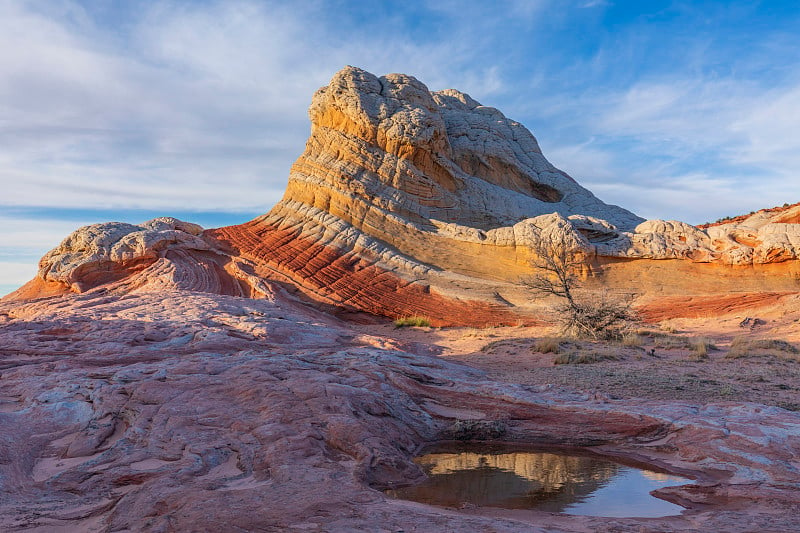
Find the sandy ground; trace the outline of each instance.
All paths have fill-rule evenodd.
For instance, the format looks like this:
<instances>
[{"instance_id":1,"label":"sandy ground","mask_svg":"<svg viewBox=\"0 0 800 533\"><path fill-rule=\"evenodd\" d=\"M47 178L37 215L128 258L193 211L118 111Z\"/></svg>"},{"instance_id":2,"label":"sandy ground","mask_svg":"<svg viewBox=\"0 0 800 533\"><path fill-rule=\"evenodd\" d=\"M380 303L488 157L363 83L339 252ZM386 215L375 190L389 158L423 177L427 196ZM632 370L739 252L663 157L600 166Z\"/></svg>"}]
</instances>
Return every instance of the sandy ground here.
<instances>
[{"instance_id":1,"label":"sandy ground","mask_svg":"<svg viewBox=\"0 0 800 533\"><path fill-rule=\"evenodd\" d=\"M360 326L366 332L411 344L416 351L431 353L481 369L492 379L513 383L602 394L612 398L637 398L686 401L693 403L728 401L748 401L800 411L800 354L781 349L750 349L745 357L730 358L731 345L738 338L753 341L781 340L800 350L800 312L784 308L764 309L759 316L732 315L710 319L675 319L656 324L643 324L635 337L629 338L627 343L597 343L564 339L557 353L543 353L536 347L541 339L557 336L553 327L505 327L484 329L462 328L397 328L392 324ZM598 362L580 364L555 364L556 359L565 359L570 353L575 357L595 353ZM702 339L709 341L715 348L709 349L705 358L690 347ZM739 326L747 318L751 319L749 325ZM750 327L757 317L756 327Z\"/></svg>"}]
</instances>

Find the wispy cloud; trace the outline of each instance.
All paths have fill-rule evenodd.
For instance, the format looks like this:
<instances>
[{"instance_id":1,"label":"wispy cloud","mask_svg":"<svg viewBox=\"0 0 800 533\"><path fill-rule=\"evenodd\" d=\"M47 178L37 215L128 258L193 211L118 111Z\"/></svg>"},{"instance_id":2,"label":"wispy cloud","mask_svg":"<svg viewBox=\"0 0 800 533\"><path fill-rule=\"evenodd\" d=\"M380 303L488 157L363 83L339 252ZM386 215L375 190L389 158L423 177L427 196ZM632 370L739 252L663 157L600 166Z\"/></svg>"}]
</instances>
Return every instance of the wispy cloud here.
<instances>
[{"instance_id":1,"label":"wispy cloud","mask_svg":"<svg viewBox=\"0 0 800 533\"><path fill-rule=\"evenodd\" d=\"M234 1L193 4L174 2L149 2L132 20L121 37L91 17L79 4L50 2L54 9L34 11L24 3L0 3L0 103L0 180L21 184L0 199L0 204L142 207L191 205L198 209L268 209L282 194L290 164L302 150L308 127L305 111L314 91L344 64L356 64L377 72L410 71L434 86L462 86L479 95L501 91L504 83L496 65L470 65L466 54L481 38L416 43L405 38L403 31L374 33L333 25L317 4L305 8L268 2ZM468 28L460 28L458 37L466 37ZM56 16L67 11L71 17Z\"/></svg>"},{"instance_id":2,"label":"wispy cloud","mask_svg":"<svg viewBox=\"0 0 800 533\"><path fill-rule=\"evenodd\" d=\"M291 163L301 152L308 133L307 109L312 93L346 63L378 73L411 73L434 89L457 87L530 127L550 159L604 199L648 217L684 219L692 223L800 199L800 138L795 131L800 119L800 49L795 45L797 13L760 19L756 4L737 1L718 9L675 2L667 9L597 0L567 2L508 0L501 3L408 1L357 5L343 0L318 0L292 4L268 0L120 3L44 0L37 2L0 1L0 210L28 207L159 211L164 214L180 211L263 213L282 196ZM52 245L78 225L75 221L22 216L13 230L25 237L0 239L0 255L21 257ZM7 278L15 267L0 265L0 282Z\"/></svg>"},{"instance_id":3,"label":"wispy cloud","mask_svg":"<svg viewBox=\"0 0 800 533\"><path fill-rule=\"evenodd\" d=\"M89 217L99 209L148 210L170 215L179 210L263 213L282 196L292 161L301 153L308 133L307 107L314 91L346 64L356 64L377 73L409 71L436 88L463 87L479 97L504 90L503 76L495 64L471 63L470 49L491 42L490 32L473 31L472 24L497 25L499 18L481 4L473 6L486 16L454 26L442 26L441 34L422 41L408 39L408 26L391 27L392 13L380 20L359 20L359 13L341 9L337 19L322 1L290 6L282 3L242 0L193 3L166 1L150 2L122 14L66 0L53 0L37 3L0 2L0 182L4 187L0 209L35 207L85 209L88 216L83 221L21 218L4 220L5 237L0 239L0 251L12 259L0 265L0 282L19 283L21 260L35 264L35 259L82 223L98 222ZM106 20L117 15L125 22ZM523 16L533 16L529 7Z\"/></svg>"},{"instance_id":4,"label":"wispy cloud","mask_svg":"<svg viewBox=\"0 0 800 533\"><path fill-rule=\"evenodd\" d=\"M731 80L693 80L677 79L672 81L642 82L623 92L596 95L580 103L572 110L579 113L583 107L602 110L586 128L584 135L591 135L594 142L559 147L550 151L552 161L584 179L585 184L606 199L604 192L612 192L612 199L647 216L679 218L698 223L702 221L800 199L800 180L795 169L800 168L800 138L796 134L796 124L800 123L800 84L768 89L750 83Z\"/></svg>"},{"instance_id":5,"label":"wispy cloud","mask_svg":"<svg viewBox=\"0 0 800 533\"><path fill-rule=\"evenodd\" d=\"M785 33L800 21L798 12L767 20L748 3L732 3L729 10L693 13L687 4L674 3L681 8L664 17L669 21L659 25L642 16L618 31L546 83L566 88L568 96L550 93L538 83L529 99L539 107L520 105L521 114L533 117L542 147L554 163L570 173L604 199L624 206L646 217L671 218L697 223L727 215L800 200L800 182L796 170L800 164L800 137L795 133L800 119L800 51ZM590 82L578 83L581 75Z\"/></svg>"},{"instance_id":6,"label":"wispy cloud","mask_svg":"<svg viewBox=\"0 0 800 533\"><path fill-rule=\"evenodd\" d=\"M584 8L605 7L612 4L607 0L589 0L579 4L579 8Z\"/></svg>"}]
</instances>

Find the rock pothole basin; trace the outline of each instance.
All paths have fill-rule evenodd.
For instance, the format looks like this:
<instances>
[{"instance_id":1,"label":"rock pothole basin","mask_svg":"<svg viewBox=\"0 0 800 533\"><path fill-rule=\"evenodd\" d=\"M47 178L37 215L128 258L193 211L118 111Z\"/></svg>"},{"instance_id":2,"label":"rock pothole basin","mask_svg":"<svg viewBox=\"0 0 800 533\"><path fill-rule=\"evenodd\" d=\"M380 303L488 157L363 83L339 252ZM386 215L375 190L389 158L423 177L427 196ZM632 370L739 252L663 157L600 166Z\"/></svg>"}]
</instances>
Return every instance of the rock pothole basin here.
<instances>
[{"instance_id":1,"label":"rock pothole basin","mask_svg":"<svg viewBox=\"0 0 800 533\"><path fill-rule=\"evenodd\" d=\"M685 508L649 494L654 490L692 482L687 478L655 470L620 463L607 457L584 451L557 449L537 449L489 445L471 446L449 444L429 448L414 460L428 475L426 480L416 485L387 491L388 496L432 505L461 508L487 507L531 510L578 515L610 517L662 517L680 514Z\"/></svg>"}]
</instances>

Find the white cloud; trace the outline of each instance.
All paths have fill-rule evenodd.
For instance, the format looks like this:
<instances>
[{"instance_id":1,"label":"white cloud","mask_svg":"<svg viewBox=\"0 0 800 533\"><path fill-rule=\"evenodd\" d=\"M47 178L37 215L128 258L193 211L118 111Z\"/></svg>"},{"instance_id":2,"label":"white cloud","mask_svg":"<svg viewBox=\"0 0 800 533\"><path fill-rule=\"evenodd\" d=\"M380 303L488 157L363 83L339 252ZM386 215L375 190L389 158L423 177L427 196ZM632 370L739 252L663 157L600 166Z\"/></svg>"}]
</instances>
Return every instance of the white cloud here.
<instances>
[{"instance_id":1,"label":"white cloud","mask_svg":"<svg viewBox=\"0 0 800 533\"><path fill-rule=\"evenodd\" d=\"M296 91L282 91L291 96L280 98L280 84L269 84L263 79L255 81L267 87L279 85L272 93L258 94L248 77L235 78L240 72L223 72L231 77L221 79L213 72L196 72L193 76L158 64L158 58L137 54L120 55L118 50L107 48L96 28L78 29L23 10L19 5L4 5L0 18L0 48L2 72L0 139L7 141L0 151L0 181L14 186L2 200L3 204L96 207L111 204L135 207L188 205L208 209L251 209L258 205L265 209L279 198L291 160L301 151L303 136L303 112L291 113L300 101ZM170 31L175 30L174 22L166 18L164 27L152 35L155 45L169 46ZM240 41L241 48L258 48L256 42ZM264 195L241 194L254 189ZM194 28L203 36L202 26Z\"/></svg>"},{"instance_id":2,"label":"white cloud","mask_svg":"<svg viewBox=\"0 0 800 533\"><path fill-rule=\"evenodd\" d=\"M139 4L123 24L109 25L78 3L64 0L24 3L0 1L0 188L0 208L33 206L78 209L121 209L221 211L264 212L283 195L290 165L302 151L309 128L306 111L314 91L346 64L354 64L376 73L411 72L434 88L466 87L477 98L504 90L503 77L496 65L472 64L470 51L491 37L470 29L487 18L466 19L435 41L415 42L398 29L342 27L333 23L319 2L297 5L245 0L192 3L162 1ZM3 220L5 236L0 238L0 256L25 258L32 263L81 223L53 220ZM21 279L12 262L0 269L0 282Z\"/></svg>"},{"instance_id":3,"label":"white cloud","mask_svg":"<svg viewBox=\"0 0 800 533\"><path fill-rule=\"evenodd\" d=\"M613 154L609 151L594 146L594 139L578 145L559 145L549 148L545 153L547 158L576 179L581 183L586 186L581 179L585 176L590 176L595 180L601 179L607 181L618 181L619 176L612 170L614 163Z\"/></svg>"},{"instance_id":4,"label":"white cloud","mask_svg":"<svg viewBox=\"0 0 800 533\"><path fill-rule=\"evenodd\" d=\"M0 261L0 297L15 290L34 278L37 273L37 267L35 262L16 262Z\"/></svg>"},{"instance_id":5,"label":"white cloud","mask_svg":"<svg viewBox=\"0 0 800 533\"><path fill-rule=\"evenodd\" d=\"M773 89L756 100L743 105L739 117L730 124L730 131L745 138L741 151L731 156L734 161L750 164L758 164L800 182L800 135L798 135L800 122L800 83L793 87Z\"/></svg>"},{"instance_id":6,"label":"white cloud","mask_svg":"<svg viewBox=\"0 0 800 533\"><path fill-rule=\"evenodd\" d=\"M144 4L123 36L113 34L111 29L99 25L78 5L54 0L38 11L23 3L0 3L0 184L8 186L0 205L151 208L188 207L199 210L266 210L281 197L291 163L301 152L308 132L306 110L314 91L344 64L356 64L374 72L412 72L434 88L467 87L477 97L503 90L503 78L495 66L470 65L467 53L479 38L416 43L395 32L377 33L330 26L318 4L301 7L245 0L204 4L157 2Z\"/></svg>"},{"instance_id":7,"label":"white cloud","mask_svg":"<svg viewBox=\"0 0 800 533\"><path fill-rule=\"evenodd\" d=\"M556 115L571 114L586 120L565 119L572 131L581 130L575 137L587 136L592 140L579 144L563 144L545 151L553 162L575 177L604 200L624 206L646 217L675 218L694 223L800 200L800 182L796 169L800 167L800 137L796 134L800 116L800 84L786 84L768 89L751 81L741 81L731 78L675 78L640 81L622 91L589 95L555 111Z\"/></svg>"},{"instance_id":8,"label":"white cloud","mask_svg":"<svg viewBox=\"0 0 800 533\"><path fill-rule=\"evenodd\" d=\"M15 253L28 256L33 254L38 257L56 246L70 233L82 226L98 222L89 218L82 220L67 220L52 218L39 218L0 216L0 226L3 230L0 234L0 248L7 257Z\"/></svg>"}]
</instances>

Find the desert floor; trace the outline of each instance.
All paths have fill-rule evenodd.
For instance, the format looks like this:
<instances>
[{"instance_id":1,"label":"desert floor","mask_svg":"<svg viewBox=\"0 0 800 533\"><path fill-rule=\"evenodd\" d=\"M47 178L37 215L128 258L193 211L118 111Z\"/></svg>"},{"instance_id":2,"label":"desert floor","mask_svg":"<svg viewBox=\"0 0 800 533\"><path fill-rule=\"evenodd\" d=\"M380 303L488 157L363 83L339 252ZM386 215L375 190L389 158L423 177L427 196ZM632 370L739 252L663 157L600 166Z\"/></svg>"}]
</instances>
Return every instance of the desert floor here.
<instances>
[{"instance_id":1,"label":"desert floor","mask_svg":"<svg viewBox=\"0 0 800 533\"><path fill-rule=\"evenodd\" d=\"M695 402L748 401L800 411L800 318L779 310L758 316L733 315L721 318L676 319L656 324L643 324L621 342L591 342L559 338L554 327L503 327L483 329L459 328L398 328L391 324L357 326L362 332L394 339L418 351L461 362L484 371L491 379L545 388L560 388L625 399L634 398ZM748 317L749 325L739 326Z\"/></svg>"}]
</instances>

